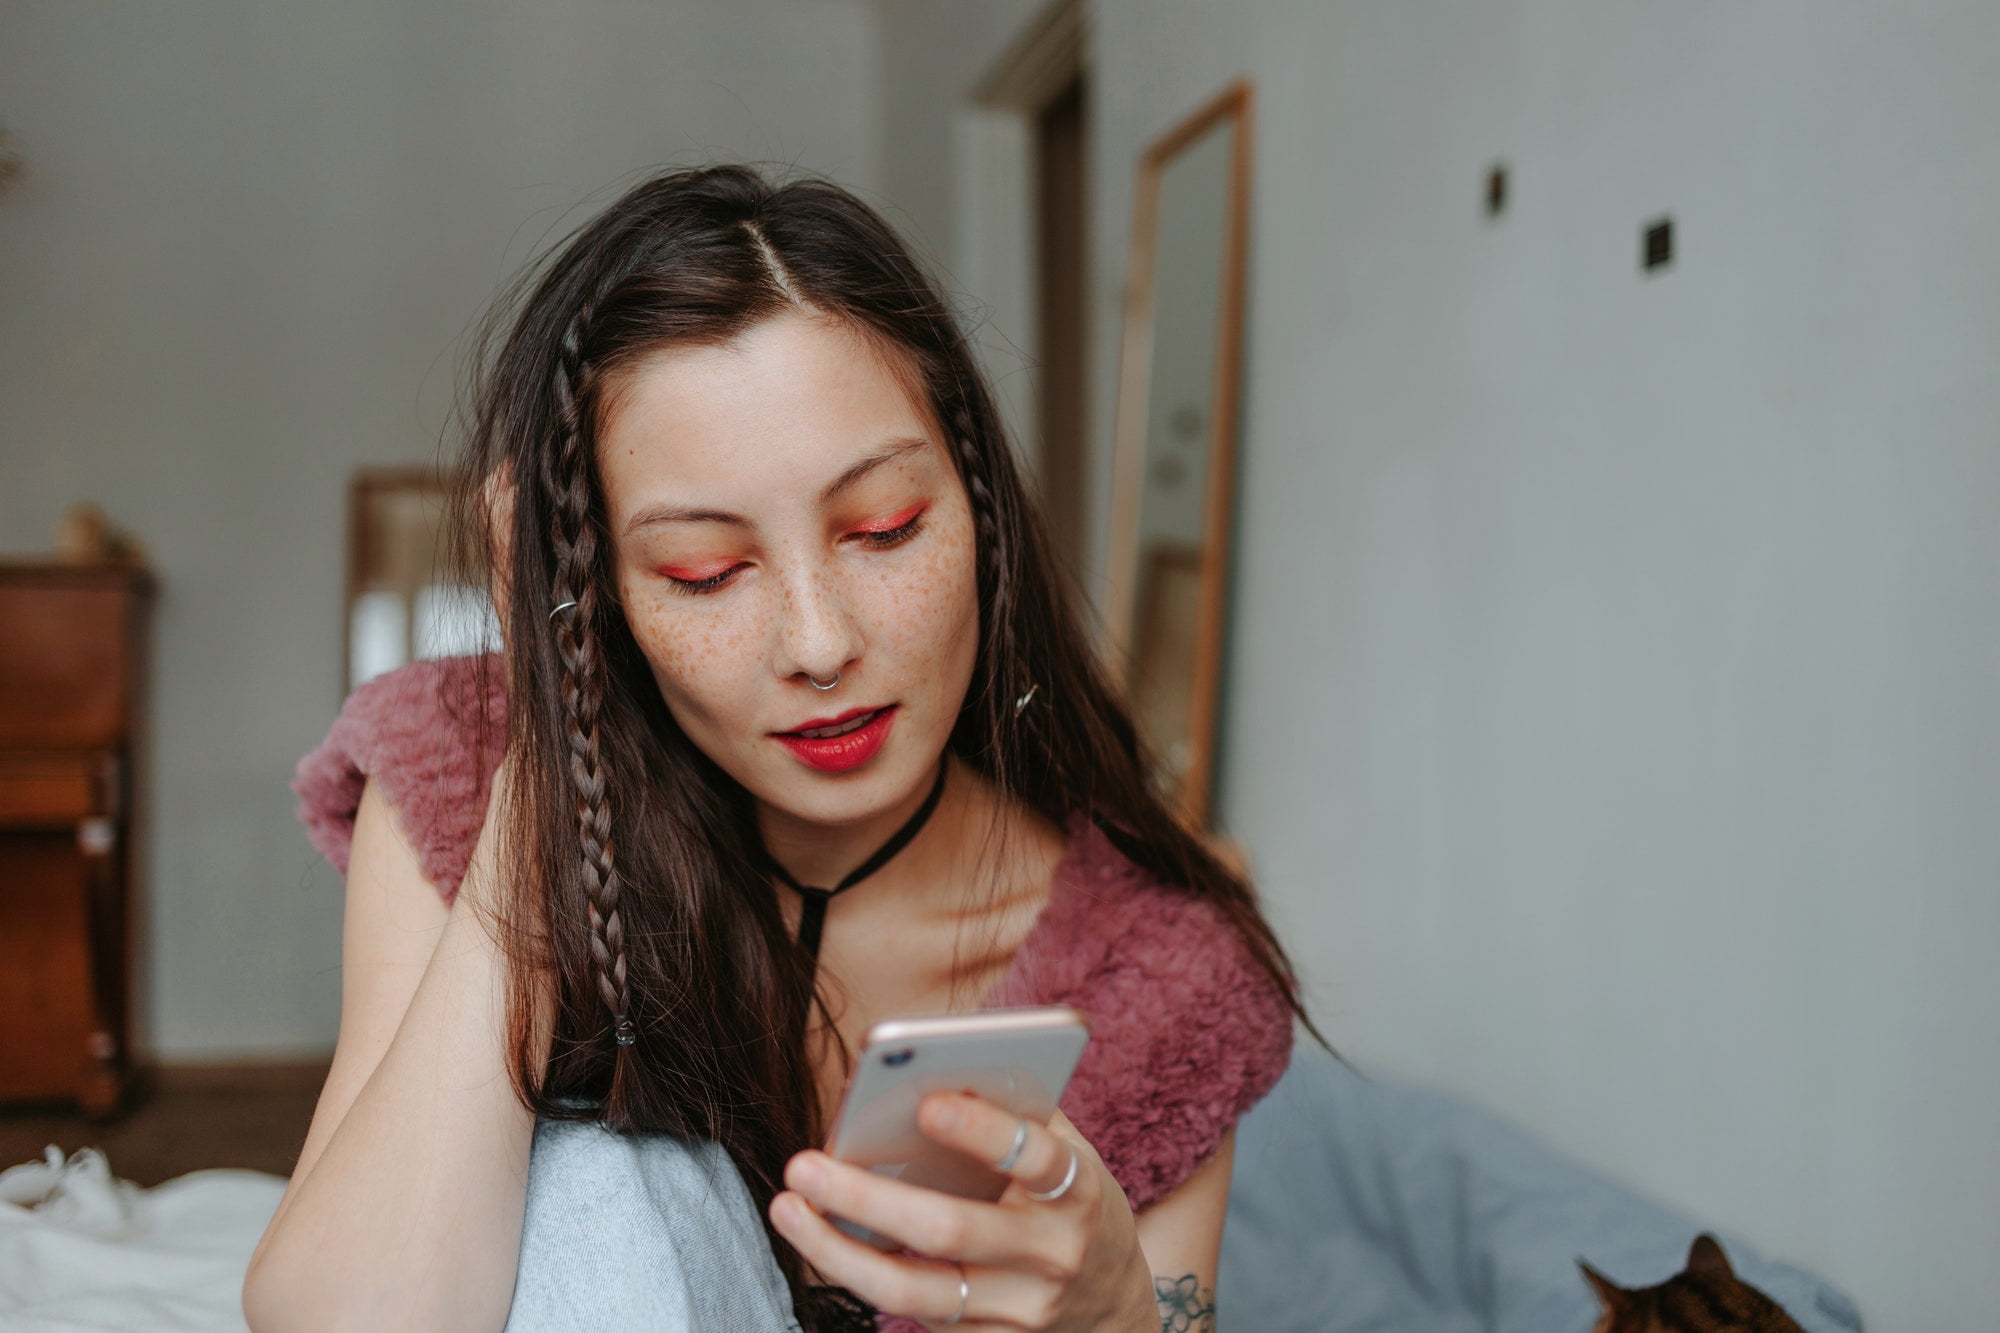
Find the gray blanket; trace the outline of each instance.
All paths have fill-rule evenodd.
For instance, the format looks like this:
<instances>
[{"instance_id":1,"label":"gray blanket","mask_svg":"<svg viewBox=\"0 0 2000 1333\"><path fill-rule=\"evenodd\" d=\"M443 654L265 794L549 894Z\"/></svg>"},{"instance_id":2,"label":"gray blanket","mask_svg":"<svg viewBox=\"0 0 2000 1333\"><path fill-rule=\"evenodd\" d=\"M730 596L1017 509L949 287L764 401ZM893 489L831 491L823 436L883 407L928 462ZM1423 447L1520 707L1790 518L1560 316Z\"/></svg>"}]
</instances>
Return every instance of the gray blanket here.
<instances>
[{"instance_id":1,"label":"gray blanket","mask_svg":"<svg viewBox=\"0 0 2000 1333\"><path fill-rule=\"evenodd\" d=\"M1218 1328L1276 1333L1589 1333L1598 1309L1574 1262L1580 1254L1622 1286L1652 1285L1679 1271L1698 1226L1675 1212L1600 1177L1491 1116L1437 1094L1373 1082L1303 1042L1287 1075L1240 1125L1219 1283ZM1808 1333L1860 1333L1861 1318L1845 1294L1808 1271L1764 1259L1725 1232L1718 1234L1739 1276L1779 1302Z\"/></svg>"}]
</instances>

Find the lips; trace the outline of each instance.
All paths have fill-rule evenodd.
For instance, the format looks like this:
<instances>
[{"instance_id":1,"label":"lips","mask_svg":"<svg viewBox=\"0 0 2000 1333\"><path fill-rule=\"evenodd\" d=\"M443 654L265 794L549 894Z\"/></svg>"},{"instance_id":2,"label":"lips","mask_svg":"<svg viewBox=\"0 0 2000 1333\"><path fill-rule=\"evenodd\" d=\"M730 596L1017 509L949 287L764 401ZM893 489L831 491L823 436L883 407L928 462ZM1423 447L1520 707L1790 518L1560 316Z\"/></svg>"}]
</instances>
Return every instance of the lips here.
<instances>
[{"instance_id":1,"label":"lips","mask_svg":"<svg viewBox=\"0 0 2000 1333\"><path fill-rule=\"evenodd\" d=\"M790 731L774 734L790 736L795 735L825 733L854 728L880 709L864 707L850 710L835 717L812 720Z\"/></svg>"},{"instance_id":2,"label":"lips","mask_svg":"<svg viewBox=\"0 0 2000 1333\"><path fill-rule=\"evenodd\" d=\"M816 719L793 731L771 734L804 764L820 772L845 772L859 767L873 758L885 742L899 706L892 704L879 708L858 708L829 719Z\"/></svg>"}]
</instances>

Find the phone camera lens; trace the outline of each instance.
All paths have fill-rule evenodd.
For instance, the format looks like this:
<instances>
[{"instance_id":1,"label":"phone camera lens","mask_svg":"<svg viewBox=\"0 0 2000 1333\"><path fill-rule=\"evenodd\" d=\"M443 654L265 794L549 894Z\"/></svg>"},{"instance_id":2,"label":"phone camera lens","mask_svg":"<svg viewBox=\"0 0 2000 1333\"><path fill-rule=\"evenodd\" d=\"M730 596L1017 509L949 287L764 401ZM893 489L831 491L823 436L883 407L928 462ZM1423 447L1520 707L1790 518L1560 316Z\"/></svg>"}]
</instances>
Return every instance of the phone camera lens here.
<instances>
[{"instance_id":1,"label":"phone camera lens","mask_svg":"<svg viewBox=\"0 0 2000 1333\"><path fill-rule=\"evenodd\" d=\"M915 1050L907 1048L903 1048L886 1052L882 1055L882 1063L886 1066L894 1067L906 1064L914 1058Z\"/></svg>"}]
</instances>

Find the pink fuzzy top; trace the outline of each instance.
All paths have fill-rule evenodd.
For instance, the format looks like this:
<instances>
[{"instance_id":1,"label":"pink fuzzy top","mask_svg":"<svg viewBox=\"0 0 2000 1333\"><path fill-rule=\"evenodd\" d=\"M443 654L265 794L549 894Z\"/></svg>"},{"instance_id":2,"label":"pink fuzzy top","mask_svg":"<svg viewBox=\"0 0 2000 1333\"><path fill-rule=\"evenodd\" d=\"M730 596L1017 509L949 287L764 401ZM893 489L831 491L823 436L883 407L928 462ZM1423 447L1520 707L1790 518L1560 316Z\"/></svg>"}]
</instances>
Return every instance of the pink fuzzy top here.
<instances>
[{"instance_id":1,"label":"pink fuzzy top","mask_svg":"<svg viewBox=\"0 0 2000 1333\"><path fill-rule=\"evenodd\" d=\"M1053 876L1048 901L985 1006L1069 1004L1088 1014L1093 1035L1059 1105L1102 1157L1136 1211L1164 1196L1212 1154L1239 1117L1271 1088L1288 1064L1293 1034L1289 1007L1219 908L1150 879L1115 848L1093 822L1079 815L1069 820L1069 842ZM467 868L505 740L504 671L489 655L483 744L456 726L479 688L474 657L415 662L354 689L322 744L301 759L292 785L313 844L344 874L364 776L374 776L418 852L421 869L450 902ZM917 1326L884 1318L884 1329Z\"/></svg>"}]
</instances>

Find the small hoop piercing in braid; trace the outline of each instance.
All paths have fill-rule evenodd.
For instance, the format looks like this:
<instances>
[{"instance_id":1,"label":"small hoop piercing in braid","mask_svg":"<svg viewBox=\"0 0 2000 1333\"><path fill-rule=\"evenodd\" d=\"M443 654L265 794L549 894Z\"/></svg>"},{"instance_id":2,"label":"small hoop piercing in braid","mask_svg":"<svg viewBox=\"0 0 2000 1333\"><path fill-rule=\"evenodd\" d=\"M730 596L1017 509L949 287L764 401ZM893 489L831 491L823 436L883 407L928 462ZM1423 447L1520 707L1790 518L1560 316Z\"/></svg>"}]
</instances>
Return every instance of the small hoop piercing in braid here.
<instances>
[{"instance_id":1,"label":"small hoop piercing in braid","mask_svg":"<svg viewBox=\"0 0 2000 1333\"><path fill-rule=\"evenodd\" d=\"M558 613L566 609L576 606L577 602L573 600L567 600L554 607L549 614L549 619L553 620L554 616Z\"/></svg>"}]
</instances>

